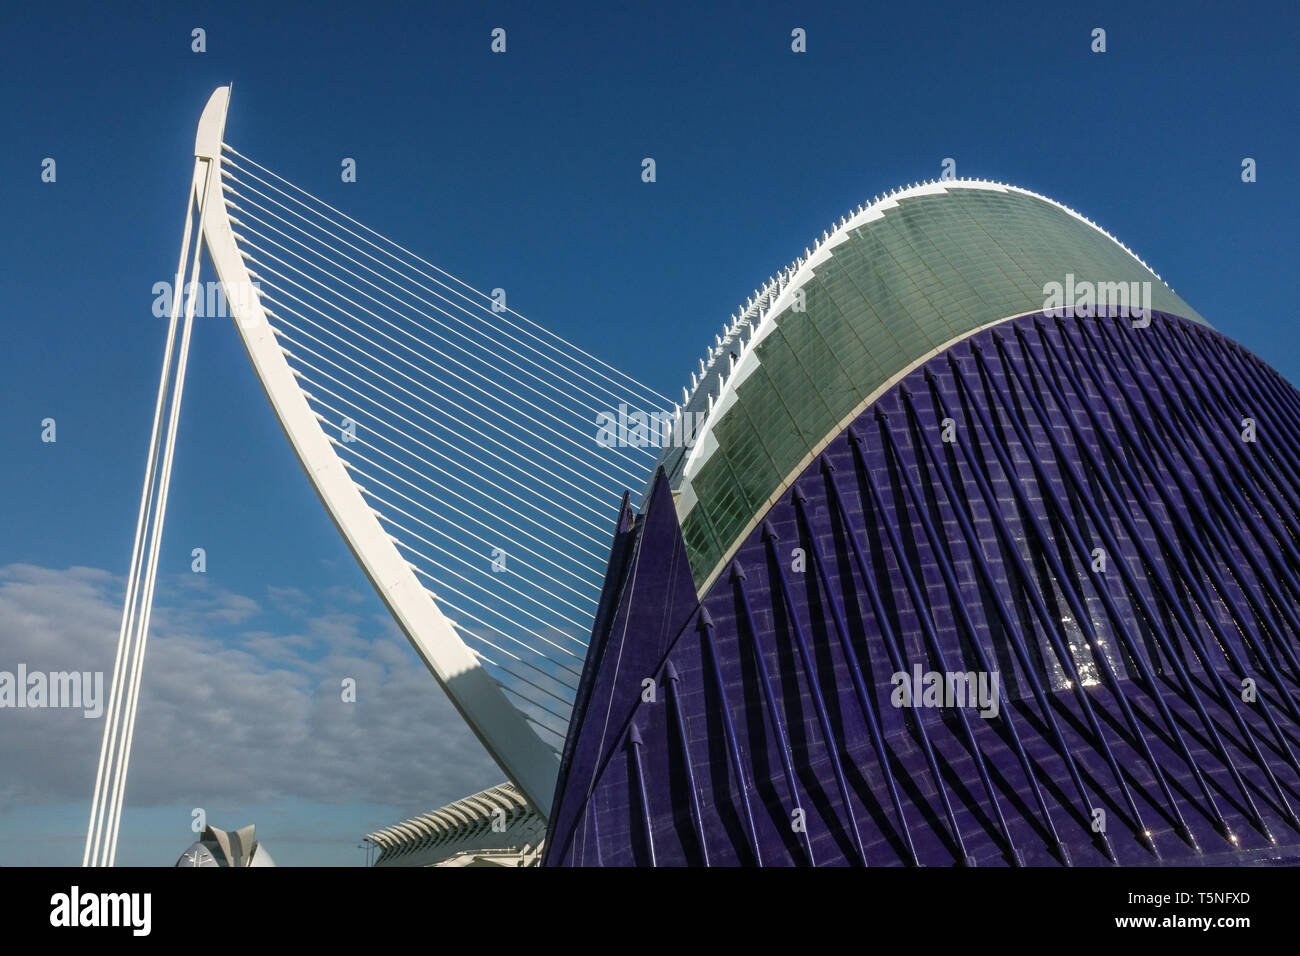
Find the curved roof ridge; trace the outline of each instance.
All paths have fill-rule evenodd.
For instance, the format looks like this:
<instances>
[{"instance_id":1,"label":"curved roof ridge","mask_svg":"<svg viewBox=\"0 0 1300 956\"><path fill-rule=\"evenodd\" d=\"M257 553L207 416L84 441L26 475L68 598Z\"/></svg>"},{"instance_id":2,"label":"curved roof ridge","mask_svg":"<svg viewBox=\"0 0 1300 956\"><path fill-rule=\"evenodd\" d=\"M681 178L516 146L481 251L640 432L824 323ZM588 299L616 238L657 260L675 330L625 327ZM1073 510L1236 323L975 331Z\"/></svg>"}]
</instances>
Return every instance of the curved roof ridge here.
<instances>
[{"instance_id":1,"label":"curved roof ridge","mask_svg":"<svg viewBox=\"0 0 1300 956\"><path fill-rule=\"evenodd\" d=\"M699 362L698 372L693 371L691 389L683 388L683 400L677 411L690 403L703 383L710 382L708 394L711 401L722 393L737 363L731 362L714 377L709 374L725 347L743 338L742 351L771 313L770 307L793 278L826 246L833 245L837 237L863 225L872 213L913 195L922 195L950 188L985 188L1019 193L1049 203L1089 226L1121 248L1144 268L1164 284L1163 278L1150 265L1110 232L1069 206L1035 191L1002 182L978 178L956 177L952 179L931 179L905 186L892 188L884 195L877 194L870 202L860 203L823 232L805 252L773 275L737 308Z\"/></svg>"},{"instance_id":2,"label":"curved roof ridge","mask_svg":"<svg viewBox=\"0 0 1300 956\"><path fill-rule=\"evenodd\" d=\"M500 808L510 819L521 807L527 810L527 805L512 783L506 782L457 800L438 809L382 828L367 835L370 840L383 844L387 841L411 839L420 834L442 835L467 829L490 818L493 811Z\"/></svg>"},{"instance_id":3,"label":"curved roof ridge","mask_svg":"<svg viewBox=\"0 0 1300 956\"><path fill-rule=\"evenodd\" d=\"M1098 270L1127 302L1128 290L1143 284L1144 307L1205 322L1140 256L1097 223L1064 204L1032 190L991 180L964 177L921 181L890 189L848 211L817 236L804 252L753 291L712 340L684 390L657 462L669 477L698 587L753 515L782 485L771 474L787 475L817 443L807 435L834 427L850 410L852 393L863 399L933 349L994 322L1041 310L1069 274ZM731 465L710 464L723 447L757 470L738 478ZM809 325L785 326L792 312L814 312ZM801 404L791 390L810 389L819 397ZM742 400L741 391L756 374L755 398ZM746 415L728 418L737 402L746 405ZM918 229L924 240L908 237Z\"/></svg>"}]
</instances>

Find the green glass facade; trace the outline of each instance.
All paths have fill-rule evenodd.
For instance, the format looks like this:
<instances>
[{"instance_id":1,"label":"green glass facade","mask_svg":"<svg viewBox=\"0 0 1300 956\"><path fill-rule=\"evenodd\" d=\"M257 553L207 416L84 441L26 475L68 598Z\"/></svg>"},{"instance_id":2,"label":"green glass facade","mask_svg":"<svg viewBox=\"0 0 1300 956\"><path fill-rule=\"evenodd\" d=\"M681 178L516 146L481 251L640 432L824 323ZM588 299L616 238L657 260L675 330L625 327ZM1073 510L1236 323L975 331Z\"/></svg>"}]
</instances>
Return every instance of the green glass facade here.
<instances>
[{"instance_id":1,"label":"green glass facade","mask_svg":"<svg viewBox=\"0 0 1300 956\"><path fill-rule=\"evenodd\" d=\"M880 205L883 216L857 215L831 235L810 278L800 269L788 274L805 295L801 313L784 300L779 311L744 321L726 342L685 408L690 411L708 410L710 397L725 396L736 373L727 371L734 358L744 377L708 431L695 442L702 462L687 468L690 451L669 448L661 459L677 497L678 511L697 586L706 581L790 479L889 379L938 348L989 323L1044 309L1046 284L1067 282L1150 283L1150 307L1202 322L1200 316L1127 250L1100 230L1044 198L992 185L948 185L942 192L930 185L914 196L905 191ZM752 357L741 346L756 336Z\"/></svg>"}]
</instances>

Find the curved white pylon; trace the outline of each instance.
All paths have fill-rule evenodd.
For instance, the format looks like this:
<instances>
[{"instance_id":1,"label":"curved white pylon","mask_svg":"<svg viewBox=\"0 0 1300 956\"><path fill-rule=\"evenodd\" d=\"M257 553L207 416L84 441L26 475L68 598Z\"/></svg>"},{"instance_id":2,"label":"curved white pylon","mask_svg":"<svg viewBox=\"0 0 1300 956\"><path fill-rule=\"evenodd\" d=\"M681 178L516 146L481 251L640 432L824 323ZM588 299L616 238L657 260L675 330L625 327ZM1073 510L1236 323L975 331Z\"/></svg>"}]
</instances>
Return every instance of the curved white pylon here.
<instances>
[{"instance_id":1,"label":"curved white pylon","mask_svg":"<svg viewBox=\"0 0 1300 956\"><path fill-rule=\"evenodd\" d=\"M213 93L200 120L195 147L196 157L208 160L212 171L207 180L207 213L202 233L240 336L269 401L298 458L337 528L406 636L490 754L542 816L549 816L558 762L554 754L486 672L401 555L357 487L307 401L266 318L256 287L236 244L222 190L222 142L230 89L222 86Z\"/></svg>"}]
</instances>

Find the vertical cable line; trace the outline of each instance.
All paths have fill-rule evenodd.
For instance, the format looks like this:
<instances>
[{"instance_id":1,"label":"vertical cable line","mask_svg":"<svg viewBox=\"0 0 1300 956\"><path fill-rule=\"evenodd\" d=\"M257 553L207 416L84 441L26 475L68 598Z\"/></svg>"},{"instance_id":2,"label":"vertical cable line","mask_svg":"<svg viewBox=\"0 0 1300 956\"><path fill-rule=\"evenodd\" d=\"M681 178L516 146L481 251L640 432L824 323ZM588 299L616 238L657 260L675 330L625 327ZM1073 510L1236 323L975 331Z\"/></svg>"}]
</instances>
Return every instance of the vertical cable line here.
<instances>
[{"instance_id":1,"label":"vertical cable line","mask_svg":"<svg viewBox=\"0 0 1300 956\"><path fill-rule=\"evenodd\" d=\"M458 339L476 343L483 332L478 324L487 316L495 314L493 310L478 306L483 311L482 315L448 299L418 282L413 283L447 305L463 312L473 321L469 321L407 289L374 268L340 252L319 237L310 233L232 187L226 186L229 194L239 198L250 207L288 226L331 253L331 257L324 257L332 266L368 285L416 312L447 332L438 335L443 341L452 342L448 335L453 335ZM346 259L402 292L406 296L429 307L458 326L468 329L471 334L467 335L454 328L444 320L395 295L364 276L336 263L335 259ZM512 336L505 337L495 343L507 348L516 359L522 361L514 366L525 374L545 384L552 384L521 364L526 363L538 369L547 376L555 376L555 371L517 350L510 350L505 344ZM226 199L227 207L274 230L280 235L315 255L320 256L316 249L297 237L288 235L284 230L254 215L234 201ZM569 392L584 396L598 402L607 401L572 383L573 369L550 356L543 355L543 359L558 367L569 379ZM604 384L593 384L594 387L606 392L616 400L628 397L626 390L616 391ZM356 247L308 220L303 220L329 238L354 249ZM386 264L363 252L362 253L401 278L409 281L409 277L392 269ZM654 401L649 404L663 406L662 402ZM578 380L588 381L579 374ZM264 196L260 191L250 190ZM234 180L236 186L243 185ZM283 204L275 203L284 209ZM232 217L233 222L240 221Z\"/></svg>"},{"instance_id":2,"label":"vertical cable line","mask_svg":"<svg viewBox=\"0 0 1300 956\"><path fill-rule=\"evenodd\" d=\"M346 445L342 445L335 439L331 438L331 443L337 448L341 447L347 449L350 454L354 455L365 462L367 459L353 448L349 447L355 444L370 448L379 454L392 460L403 467L410 468L410 466L398 461L393 456L373 445L363 439L359 438L354 442L351 442ZM416 570L423 575L428 577L441 587L446 589L451 590L455 593L459 594L479 607L484 607L484 601L473 598L454 588L450 588L445 582L445 579L441 579L435 575L431 575L422 569L418 568ZM385 500L363 485L358 485L359 489L368 497L376 500L383 504L400 512L415 521L428 527L427 522L422 522L402 509L398 508ZM408 529L404 528L392 519L379 510L375 509L376 514L384 520L397 526L401 530L421 540L428 540L413 534ZM428 557L422 554L399 539L397 540L398 546L405 550L409 550L421 557ZM377 479L363 475L362 476L366 481L375 483L391 490L391 486ZM501 629L488 624L482 618L475 615L471 615L476 619L495 632L502 635ZM580 646L585 646L585 643L575 638L570 635L566 635L566 639L572 641ZM392 471L381 466L373 466L390 475L397 477ZM527 615L540 623L549 623L540 620L534 615L530 613ZM506 639L516 643L520 643L517 639L504 634ZM330 410L335 410L328 403L320 402L323 406ZM464 580L464 576L452 571L451 574ZM399 492L393 492L399 496L410 500L409 496L403 495ZM519 590L507 585L508 588L520 594ZM415 487L414 484L404 479L399 479ZM544 592L549 596L554 596L551 591ZM446 537L450 537L444 532L438 532ZM463 563L469 563L460 558L456 558ZM466 613L458 608L454 608L460 613ZM445 552L446 550L436 545L434 546ZM576 623L570 618L566 618L571 623ZM432 510L425 508L425 510L429 510L432 514ZM571 602L566 602L572 607ZM419 472L413 472L418 476ZM482 524L481 521L476 523ZM556 548L553 544L551 547ZM429 493L423 492L427 495ZM474 535L469 536L474 537Z\"/></svg>"},{"instance_id":3,"label":"vertical cable line","mask_svg":"<svg viewBox=\"0 0 1300 956\"><path fill-rule=\"evenodd\" d=\"M575 359L575 364L613 383L622 378L627 384L620 385L625 391L629 385L663 405L671 404L668 399L624 373L555 335L525 316L507 308L497 315L509 314L542 333L537 335L519 326L514 326L522 333L562 355L568 352L575 352L616 374L616 378ZM223 150L270 176L344 220L371 234L422 265L431 269L483 299L492 301L490 297L356 220L338 210L246 156L228 144L222 143ZM489 311L488 307L471 299L440 280L399 257L389 250L340 225L344 231L425 278L460 296L478 308ZM265 183L324 220L324 215L270 183ZM229 160L229 165L236 170L242 170L238 163Z\"/></svg>"},{"instance_id":4,"label":"vertical cable line","mask_svg":"<svg viewBox=\"0 0 1300 956\"><path fill-rule=\"evenodd\" d=\"M239 254L257 285L269 329L322 433L399 554L432 595L460 619L451 625L504 692L563 721L548 699L572 707L575 648L585 648L598 597L597 581L618 495L625 485L639 490L657 447L623 440L609 448L598 441L599 415L649 405L649 412L671 406L660 395L583 352L404 249L223 144L222 204ZM490 573L481 547L508 550L513 578ZM345 419L357 425L354 435L332 435Z\"/></svg>"},{"instance_id":5,"label":"vertical cable line","mask_svg":"<svg viewBox=\"0 0 1300 956\"><path fill-rule=\"evenodd\" d=\"M157 448L171 368L179 315L180 295L191 242L195 188L193 180L187 197L185 222L174 287L168 332L166 340L140 504L114 665L114 676L110 691L109 718L105 723L82 866L89 866L92 858L98 859L102 825L100 821L101 802L107 803L105 769L111 763L110 742L115 745L120 707L120 696L123 673L122 662L129 646L128 633L134 635L134 613L146 524L152 509L153 476L157 458ZM196 158L195 175L200 167Z\"/></svg>"},{"instance_id":6,"label":"vertical cable line","mask_svg":"<svg viewBox=\"0 0 1300 956\"><path fill-rule=\"evenodd\" d=\"M389 326L413 341L419 343L434 354L464 369L475 377L485 382L492 388L486 388L470 378L457 372L452 372L445 367L428 359L428 356L422 355L415 350L394 338L384 333L361 320L357 320L361 324L393 342L420 358L424 363L432 365L433 368L440 372L445 372L455 377L457 381L478 393L486 395L490 398L497 398L497 392L506 392L512 398L526 406L533 408L546 417L556 421L570 432L574 433L585 440L581 442L572 437L557 431L555 428L532 416L528 416L529 420L538 425L542 428L567 442L585 453L589 453L591 438L591 434L586 428L576 424L571 420L566 420L561 418L546 408L538 405L538 403L532 399L522 397L505 389L496 381L480 372L476 371L454 356L450 355L427 342L388 320L384 317L364 306L330 288L315 277L309 275L298 268L261 247L247 238L247 235L237 234L237 238L244 243L244 246L260 253L275 261L279 264L316 285L320 286L331 294L335 295L349 306L354 306L367 313L382 323ZM560 403L568 396L560 386L547 382L547 385L556 395L548 395L512 376L506 376L512 380L545 401ZM304 285L300 282L296 281L275 269L270 269L271 272L309 295L329 304L347 316L349 312L337 304L331 303L322 295ZM498 358L498 352L490 352L485 356L477 355L461 346L451 345L468 356L468 358L475 359L479 362L489 362L494 372L500 370L493 361ZM373 302L398 316L409 321L408 317L403 313L373 297L364 293L360 293ZM628 466L618 466L613 462L609 462L608 466L617 468L626 476L639 476L640 472ZM260 269L264 269L268 268L265 263L244 252L244 256ZM617 450L617 455L626 460L634 466L640 466L640 463ZM464 393L458 392L461 397L466 398L478 405L484 405L484 403L473 397ZM329 317L326 313L313 306L307 306L315 311L320 312L322 316ZM248 224L244 224L238 220L231 220L246 229ZM273 241L273 239L268 239L269 245L279 246L279 243ZM426 330L424 327L416 323L411 323L417 329ZM249 230L258 237L263 238L260 233L255 230ZM590 408L591 411L603 412L608 410L599 410L599 408ZM351 290L356 288L343 281L343 285L347 285ZM298 302L302 302L306 306L308 305L301 299L294 297ZM322 272L326 277L335 278L328 273ZM640 447L634 446L628 446L640 451ZM597 457L597 464L603 463Z\"/></svg>"},{"instance_id":7,"label":"vertical cable line","mask_svg":"<svg viewBox=\"0 0 1300 956\"><path fill-rule=\"evenodd\" d=\"M440 357L462 368L479 379L508 393L514 399L537 410L541 414L558 422L589 441L591 437L589 433L571 422L560 418L532 400L506 390L501 385L482 373L472 369L461 360L444 352L413 334L391 322L369 308L327 286L317 278L270 252L249 239L247 235L236 233L236 238L242 242L244 246L270 258L278 264L333 294L348 305L360 309L409 338ZM421 332L429 329L412 320L405 314L331 274L315 267L322 275L335 280L397 316L404 319ZM279 243L266 237L258 230L248 228L248 224L232 217L231 222L251 232L256 236L290 254L296 255ZM547 395L533 386L510 375L506 377L544 400L555 401L555 397ZM324 302L329 302L325 297L277 271L276 274L296 287ZM458 381L484 394L493 396L494 392L487 390L462 374L449 372L457 377ZM577 442L536 419L532 420L547 430L584 450L587 446ZM570 394L564 388L554 382L542 382L562 399L567 399ZM471 358L483 359L467 349L454 343L447 343ZM246 257L260 268L265 268L265 264L246 254ZM635 462L626 453L616 451L616 454L630 462ZM608 410L584 406L593 411L599 412ZM434 367L445 372L449 371L435 363ZM500 365L493 365L493 371L500 371ZM489 358L497 358L496 354L492 353ZM334 306L345 312L341 307Z\"/></svg>"},{"instance_id":8,"label":"vertical cable line","mask_svg":"<svg viewBox=\"0 0 1300 956\"><path fill-rule=\"evenodd\" d=\"M589 588L588 592L582 591L539 569L535 569L544 577L567 591L595 606L599 592L597 588ZM379 486L430 514L437 515L431 508L373 476L366 476L367 480ZM576 576L571 569L560 566L526 546L521 546L524 550L561 571L568 574L581 584L589 583ZM451 505L439 501L426 491L426 497L477 524L488 529L486 524ZM479 534L464 528L448 519L448 524L485 545L491 545L491 541ZM414 515L405 514L423 527L450 538L451 536ZM372 462L358 454L358 458L380 471L408 484L410 484L389 470ZM371 492L366 488L362 488L363 492L377 500L396 508L398 506L393 505Z\"/></svg>"},{"instance_id":9,"label":"vertical cable line","mask_svg":"<svg viewBox=\"0 0 1300 956\"><path fill-rule=\"evenodd\" d=\"M109 848L108 866L114 866L120 821L138 704L139 691L152 611L162 533L167 503L196 302L201 254L201 239L207 207L206 185L199 199L198 241L195 246L181 343L178 355L174 389L159 484L157 511L151 537L149 562L147 566L139 638L139 648L133 669L122 750L123 756L116 769L117 780ZM205 161L204 182L211 174L211 161Z\"/></svg>"},{"instance_id":10,"label":"vertical cable line","mask_svg":"<svg viewBox=\"0 0 1300 956\"><path fill-rule=\"evenodd\" d=\"M164 354L83 863L113 865L133 740L204 247L228 301L239 336L266 397L309 481L379 597L450 700L528 802L549 816L559 755L581 675L578 669L599 604L601 574L624 487L643 488L665 427L680 410L653 390L487 296L222 144L231 88L217 87L198 121L194 165Z\"/></svg>"},{"instance_id":11,"label":"vertical cable line","mask_svg":"<svg viewBox=\"0 0 1300 956\"><path fill-rule=\"evenodd\" d=\"M348 360L351 364L364 371L365 367L356 358L346 355L336 347L330 345L311 333L302 329L274 311L267 310L268 314L281 322L283 326L335 353ZM347 368L315 351L291 336L283 328L273 328L278 337L286 340L296 348L309 353L364 384L365 380L351 368ZM351 347L361 354L359 347L349 342L341 336L280 302L274 296L267 294L264 299L309 325ZM372 361L411 381L435 398L440 398L431 388L372 355L365 355ZM376 386L375 391L432 423L437 423L430 415ZM522 452L488 435L481 435L485 440L518 458L525 458ZM403 389L407 396L434 411L442 411L439 407L424 397ZM584 475L562 462L553 462L557 467L595 483L588 475ZM563 478L548 469L542 469L546 473L557 480L565 483L576 490L577 486L572 480ZM373 373L375 377L397 389L403 388L379 373ZM502 458L494 452L482 449L487 453L507 464L511 463L508 459ZM472 415L473 413L453 401L448 403L453 407ZM447 414L446 418L458 424L464 424L458 417ZM594 494L583 491L583 501L598 497ZM381 346L375 346L381 351L392 354ZM410 361L399 358L397 359L415 367ZM438 437L426 429L420 428L427 434ZM504 418L501 412L494 410L494 414ZM499 427L494 427L494 431L505 432ZM363 336L357 336L363 341L370 342ZM602 495L598 500L604 500Z\"/></svg>"},{"instance_id":12,"label":"vertical cable line","mask_svg":"<svg viewBox=\"0 0 1300 956\"><path fill-rule=\"evenodd\" d=\"M236 186L242 185L236 180L230 180L225 184L227 193L243 201L249 208L242 206L227 197L226 201L227 209L235 211L267 228L317 257L325 259L329 264L416 312L447 332L436 333L441 340L453 344L449 334L459 340L476 344L480 342L482 331L473 321L468 321L445 308L407 289L375 268L338 251L321 238L310 233L258 202L241 193L228 183L234 182ZM365 276L336 263L335 259L345 259L416 301L431 308L445 318L468 330L468 334L452 327L445 321L396 295ZM451 301L416 282L415 285L429 292L442 302L465 313L472 320L481 321L481 316ZM555 371L526 355L516 350L511 353L523 362L538 369L546 376L553 376ZM570 382L569 389L573 394L584 396L599 403L607 402L609 398L603 399ZM308 241L286 233L282 228L250 212L250 208L283 224L305 237ZM612 390L608 385L593 385L616 400L628 398L626 393ZM519 364L517 368L531 377L549 385L549 381ZM567 374L572 374L572 369L546 355L546 360ZM351 248L357 248L316 225L321 233ZM330 252L330 257L322 256L310 242ZM307 258L281 245L286 251L307 262ZM232 215L231 222L247 225ZM261 197L266 195L257 190L249 189ZM394 273L403 279L408 278L400 273ZM284 209L283 204L270 201ZM315 225L305 218L309 225Z\"/></svg>"},{"instance_id":13,"label":"vertical cable line","mask_svg":"<svg viewBox=\"0 0 1300 956\"><path fill-rule=\"evenodd\" d=\"M436 455L452 464L459 464L451 458L434 448L381 419L377 419L391 431L404 438L410 439L415 445ZM303 380L308 384L324 393L337 399L341 402L348 402L345 398L320 383L313 380L298 370L294 369L295 377ZM529 501L483 477L484 482L502 493L509 495L517 501L529 507L538 507L539 501ZM361 393L331 377L320 372L290 351L284 350L286 355L290 358L328 378L341 386L359 394ZM433 464L413 453L396 442L379 434L378 436L399 449L406 452L413 458L421 463L437 468ZM509 475L495 472L496 476L527 492L533 489L519 480ZM585 525L599 533L603 529L586 517L570 512L570 516L577 522ZM337 414L344 414L341 410L337 409L320 399L313 393L305 392L313 402ZM565 524L566 528L592 542L593 546L597 547L601 544L600 540L572 526ZM604 517L600 512L588 507L584 509L596 517ZM367 444L358 436L355 440L349 439L348 444L356 443ZM483 462L470 456L465 456L477 464L484 464ZM410 421L395 413L389 414L404 421ZM436 440L440 440L439 436L432 433L425 432ZM418 430L425 431L417 426L413 426ZM323 416L318 416L324 424ZM283 334L276 337L284 338ZM447 444L444 439L442 443ZM460 465L463 469L466 466ZM452 446L452 450L457 450Z\"/></svg>"},{"instance_id":14,"label":"vertical cable line","mask_svg":"<svg viewBox=\"0 0 1300 956\"><path fill-rule=\"evenodd\" d=\"M609 516L608 496L599 496L593 493L580 491L576 494L569 496L573 503L594 516L606 521ZM366 396L370 402L383 411L408 423L417 430L442 443L454 447L448 439L394 412L375 399ZM526 458L523 451L510 448L508 445L491 436L474 433L478 436L501 448L508 454L525 461L561 482L567 481ZM523 473L528 477L535 478L526 468L521 468L510 459L475 442L466 440L468 444L499 462ZM336 383L359 395L366 394L353 386L347 385L308 363L292 350L284 349L287 356L300 364L309 367L318 374L327 376ZM296 348L311 354L325 362L329 362L322 355L294 339L285 330L273 328L278 338L287 341ZM433 424L438 424L430 415L415 408L409 404L381 389L375 388L378 393L418 415ZM330 363L332 367L364 385L369 383L352 369L345 369L335 363ZM434 404L418 396L411 396L435 411L439 410ZM308 333L303 333L286 320L285 325L302 335L316 339ZM602 533L606 527L585 522ZM447 419L458 424L460 420L448 414ZM478 459L474 459L477 464L493 467ZM412 438L409 434L398 431L403 437ZM500 430L502 434L511 437L506 431ZM557 462L558 467L568 467ZM570 486L576 490L576 486L569 482ZM299 372L299 377L306 377ZM317 382L310 383L319 386ZM536 488L531 489L536 493ZM605 506L600 506L603 501Z\"/></svg>"},{"instance_id":15,"label":"vertical cable line","mask_svg":"<svg viewBox=\"0 0 1300 956\"><path fill-rule=\"evenodd\" d=\"M397 461L397 459L378 448L372 445L368 442L358 437L355 443L360 444L366 447L372 448L380 454L384 455L392 459L399 464L401 464L405 467L410 468L410 466L403 463ZM425 576L427 576L441 587L444 588L448 588L445 582L445 578L443 578L438 575L431 575L427 572L422 569L417 569ZM517 606L512 604L512 606L519 610L523 613L528 617L538 622L538 623L549 624L549 622L544 621L536 616L530 612L524 611ZM459 594L464 597L468 600L480 606L484 605L483 604L482 600L478 600L467 595L457 589L451 589L455 591L453 592ZM338 410L328 404L329 403L322 402L314 396L309 396L321 404L328 409L332 411L338 412ZM584 625L577 622L572 619L565 616L565 619L570 623L580 628L584 626ZM408 550L416 551L416 549L411 548L409 544L403 542L399 539L398 544ZM457 572L451 571L446 571L449 573L458 578L465 580L463 575L458 574ZM336 397L339 397L332 390L326 389L322 389L327 393ZM366 492L364 487L360 486L358 487L362 487L362 491L367 494L371 497L378 497L373 494L373 492ZM509 585L502 585L510 590L515 591L515 593L519 593L518 590ZM493 627L492 630L499 634L503 633L499 627ZM401 530L410 535L409 529L404 528L398 525L399 530ZM331 438L331 441L337 448L339 444L336 439ZM416 553L428 560L427 556L419 553L417 550ZM396 524L396 522L393 522L391 518L387 518L385 519L391 523ZM516 639L507 637L507 639L519 643ZM579 643L580 646L586 646L581 642L575 641L575 643ZM376 512L382 517L383 517L383 512ZM439 550L446 552L446 549L439 548ZM520 622L516 621L511 623L517 624ZM371 478L368 478L369 481L375 481ZM416 474L419 475L419 472L412 471ZM487 626L491 627L491 625L486 625L486 622L482 622ZM465 563L464 559L458 559ZM591 523L583 521L589 525ZM550 596L550 591L546 593ZM392 506L389 502L389 507L393 507ZM429 562L435 564L436 567L436 562ZM318 385L314 387L321 388ZM353 444L351 441L347 444ZM422 445L424 443L416 443ZM479 617L478 620L483 621ZM595 527L595 524L590 526ZM427 540L426 538L421 540ZM444 567L444 572L446 570Z\"/></svg>"},{"instance_id":16,"label":"vertical cable line","mask_svg":"<svg viewBox=\"0 0 1300 956\"><path fill-rule=\"evenodd\" d=\"M483 528L491 530L483 521L436 497L432 493L380 464L372 461L350 446L357 445L368 448L404 467L410 468L389 454L358 437L355 442L350 442L345 446L337 442L332 443L367 465L401 482L434 502L462 516ZM599 595L600 583L579 576L570 566L564 566L523 545L525 550L588 588L588 592ZM436 512L348 461L344 459L344 466L357 472L368 481L378 485L432 514ZM503 524L525 536L542 547L558 555L564 555L553 541L549 542L503 519ZM430 478L429 483L464 501L472 507L483 510L462 494ZM537 520L515 515L537 527L545 529ZM486 539L465 529L459 529L483 542L488 543ZM571 586L560 584L573 593L580 595L585 593ZM318 402L324 408L339 413L326 403Z\"/></svg>"},{"instance_id":17,"label":"vertical cable line","mask_svg":"<svg viewBox=\"0 0 1300 956\"><path fill-rule=\"evenodd\" d=\"M186 218L166 343L130 567L109 704L110 717L105 727L82 866L113 866L129 764L155 587L159 553L168 495L195 308L206 207L206 181L211 174L210 161L197 157L187 201ZM186 289L184 322L178 347L176 340L182 289ZM193 230L193 209L197 202L199 213L197 231ZM166 435L162 436L163 408L168 408ZM189 285L181 284L192 257Z\"/></svg>"}]
</instances>

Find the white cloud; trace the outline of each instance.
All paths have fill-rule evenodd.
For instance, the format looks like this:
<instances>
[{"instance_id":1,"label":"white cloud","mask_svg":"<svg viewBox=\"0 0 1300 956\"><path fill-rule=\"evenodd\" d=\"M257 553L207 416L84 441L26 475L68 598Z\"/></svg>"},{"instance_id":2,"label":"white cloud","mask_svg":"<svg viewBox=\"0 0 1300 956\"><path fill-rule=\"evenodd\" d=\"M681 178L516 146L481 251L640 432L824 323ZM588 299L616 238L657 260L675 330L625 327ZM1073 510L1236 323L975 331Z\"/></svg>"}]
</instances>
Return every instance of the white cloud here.
<instances>
[{"instance_id":1,"label":"white cloud","mask_svg":"<svg viewBox=\"0 0 1300 956\"><path fill-rule=\"evenodd\" d=\"M160 586L146 658L127 797L128 806L204 806L205 801L353 803L387 804L416 814L498 782L503 778L389 618L366 610L351 594L268 592L271 606L310 606L313 614L293 619L300 631L281 633L266 623L256 600L218 589L199 576L185 575ZM60 571L15 563L0 568L0 670L13 670L20 661L33 670L103 670L107 695L121 615L122 581L103 570L75 567ZM22 807L60 801L90 801L104 721L83 719L80 711L4 709L0 711L0 821ZM345 676L357 681L357 703L343 703L339 690Z\"/></svg>"}]
</instances>

